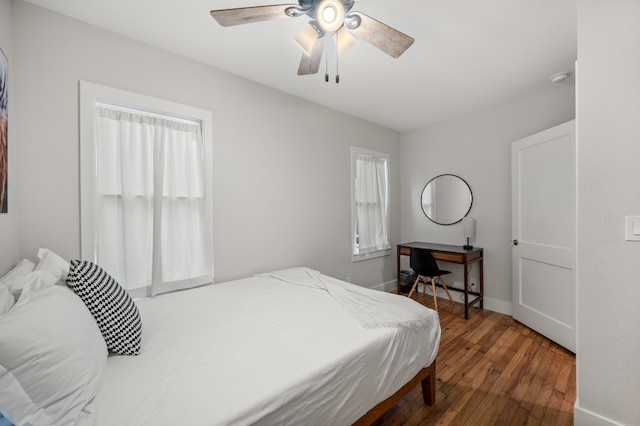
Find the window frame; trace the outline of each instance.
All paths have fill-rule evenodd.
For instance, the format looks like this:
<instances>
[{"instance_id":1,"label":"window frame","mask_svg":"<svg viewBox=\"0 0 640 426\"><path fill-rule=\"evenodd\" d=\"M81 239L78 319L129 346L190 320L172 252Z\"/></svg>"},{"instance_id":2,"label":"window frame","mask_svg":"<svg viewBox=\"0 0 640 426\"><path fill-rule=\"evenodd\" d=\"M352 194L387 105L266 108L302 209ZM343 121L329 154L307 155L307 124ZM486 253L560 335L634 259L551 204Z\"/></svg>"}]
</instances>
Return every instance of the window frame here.
<instances>
[{"instance_id":1,"label":"window frame","mask_svg":"<svg viewBox=\"0 0 640 426\"><path fill-rule=\"evenodd\" d=\"M157 114L200 123L201 127L204 152L205 194L205 211L210 242L210 251L212 270L212 282L215 274L214 256L213 201L213 115L211 111L136 93L84 81L79 81L80 163L80 253L84 260L96 261L95 238L96 234L95 221L95 204L97 160L95 154L95 146L96 142L95 133L96 122L95 105L104 103L124 108L130 108L152 114Z\"/></svg>"},{"instance_id":2,"label":"window frame","mask_svg":"<svg viewBox=\"0 0 640 426\"><path fill-rule=\"evenodd\" d=\"M359 147L351 146L351 239L351 257L353 263L370 259L388 256L391 254L391 240L390 231L391 217L390 194L390 158L389 154ZM386 218L388 234L388 240L389 248L375 251L370 253L356 253L357 243L357 213L355 196L356 174L356 156L363 155L385 160L386 170L386 181L387 213Z\"/></svg>"}]
</instances>

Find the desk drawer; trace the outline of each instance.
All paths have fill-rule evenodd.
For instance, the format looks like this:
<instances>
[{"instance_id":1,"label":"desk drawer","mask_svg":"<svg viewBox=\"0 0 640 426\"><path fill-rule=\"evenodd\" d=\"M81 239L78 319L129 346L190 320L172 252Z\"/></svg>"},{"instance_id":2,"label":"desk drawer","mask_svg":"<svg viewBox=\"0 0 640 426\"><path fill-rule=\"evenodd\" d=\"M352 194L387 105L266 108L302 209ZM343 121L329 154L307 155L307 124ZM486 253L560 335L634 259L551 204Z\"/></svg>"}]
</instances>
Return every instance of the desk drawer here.
<instances>
[{"instance_id":1,"label":"desk drawer","mask_svg":"<svg viewBox=\"0 0 640 426\"><path fill-rule=\"evenodd\" d=\"M429 250L432 254L435 259L448 262L457 263L461 264L464 263L464 254L460 253L443 252L436 250ZM401 255L410 256L411 252L411 247L403 246L399 246L398 250L398 254Z\"/></svg>"},{"instance_id":2,"label":"desk drawer","mask_svg":"<svg viewBox=\"0 0 640 426\"><path fill-rule=\"evenodd\" d=\"M401 255L405 255L410 256L411 252L411 248L410 247L402 246L399 249L399 254Z\"/></svg>"},{"instance_id":3,"label":"desk drawer","mask_svg":"<svg viewBox=\"0 0 640 426\"><path fill-rule=\"evenodd\" d=\"M463 263L464 261L463 256L465 255L453 253L447 253L432 251L432 254L435 259L438 260L455 263Z\"/></svg>"}]
</instances>

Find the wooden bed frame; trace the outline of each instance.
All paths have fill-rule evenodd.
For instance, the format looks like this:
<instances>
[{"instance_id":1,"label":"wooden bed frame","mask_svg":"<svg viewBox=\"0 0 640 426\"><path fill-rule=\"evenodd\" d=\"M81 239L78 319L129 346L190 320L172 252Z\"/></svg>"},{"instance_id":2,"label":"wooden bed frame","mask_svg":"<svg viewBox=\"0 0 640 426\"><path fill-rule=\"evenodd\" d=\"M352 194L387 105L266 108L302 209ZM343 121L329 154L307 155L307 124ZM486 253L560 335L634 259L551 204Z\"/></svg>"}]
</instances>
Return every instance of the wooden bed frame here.
<instances>
[{"instance_id":1,"label":"wooden bed frame","mask_svg":"<svg viewBox=\"0 0 640 426\"><path fill-rule=\"evenodd\" d=\"M366 426L370 425L377 420L399 401L420 382L422 387L423 400L425 404L432 405L435 403L436 386L436 363L435 359L431 365L420 370L414 377L395 393L375 406L353 424L355 426Z\"/></svg>"}]
</instances>

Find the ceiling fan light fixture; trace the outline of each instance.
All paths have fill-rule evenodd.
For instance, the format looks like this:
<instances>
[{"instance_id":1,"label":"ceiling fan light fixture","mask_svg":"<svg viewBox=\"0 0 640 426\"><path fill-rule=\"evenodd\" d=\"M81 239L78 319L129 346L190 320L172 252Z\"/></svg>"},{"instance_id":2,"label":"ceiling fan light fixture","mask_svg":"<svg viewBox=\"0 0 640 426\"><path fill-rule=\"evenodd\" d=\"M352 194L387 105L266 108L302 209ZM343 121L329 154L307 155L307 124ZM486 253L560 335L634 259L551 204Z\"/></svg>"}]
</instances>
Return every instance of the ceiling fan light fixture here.
<instances>
[{"instance_id":1,"label":"ceiling fan light fixture","mask_svg":"<svg viewBox=\"0 0 640 426\"><path fill-rule=\"evenodd\" d=\"M343 55L357 44L358 42L351 34L349 30L344 25L333 35L336 46L338 46L338 51L340 55Z\"/></svg>"},{"instance_id":2,"label":"ceiling fan light fixture","mask_svg":"<svg viewBox=\"0 0 640 426\"><path fill-rule=\"evenodd\" d=\"M322 14L322 18L325 22L330 23L334 22L337 14L336 10L334 9L332 5L328 5L323 9Z\"/></svg>"},{"instance_id":3,"label":"ceiling fan light fixture","mask_svg":"<svg viewBox=\"0 0 640 426\"><path fill-rule=\"evenodd\" d=\"M315 43L319 37L317 30L310 24L307 24L303 29L294 39L295 43L304 51L306 55L311 55Z\"/></svg>"},{"instance_id":4,"label":"ceiling fan light fixture","mask_svg":"<svg viewBox=\"0 0 640 426\"><path fill-rule=\"evenodd\" d=\"M345 11L342 1L338 0L323 0L318 4L317 13L317 18L318 24L323 31L328 32L335 32L344 25Z\"/></svg>"}]
</instances>

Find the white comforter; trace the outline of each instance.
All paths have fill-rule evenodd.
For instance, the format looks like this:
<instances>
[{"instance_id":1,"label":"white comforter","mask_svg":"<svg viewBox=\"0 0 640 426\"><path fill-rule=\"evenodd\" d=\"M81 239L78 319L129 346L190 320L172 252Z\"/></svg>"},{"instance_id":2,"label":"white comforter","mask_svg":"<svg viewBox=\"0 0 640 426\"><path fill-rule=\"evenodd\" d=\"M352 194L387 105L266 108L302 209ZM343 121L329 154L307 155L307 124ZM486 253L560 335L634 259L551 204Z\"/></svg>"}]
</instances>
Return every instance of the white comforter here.
<instances>
[{"instance_id":1,"label":"white comforter","mask_svg":"<svg viewBox=\"0 0 640 426\"><path fill-rule=\"evenodd\" d=\"M97 399L97 425L238 425L251 424L274 425L348 425L396 391L422 368L432 363L438 350L440 331L437 313L403 297L360 288L302 268L298 268L164 295L137 301L143 320L142 352L138 357L110 356Z\"/></svg>"}]
</instances>

